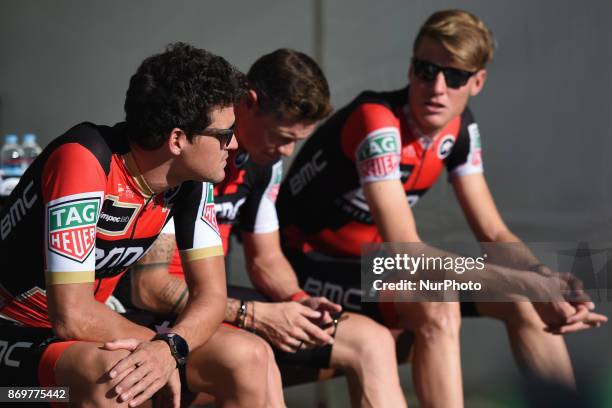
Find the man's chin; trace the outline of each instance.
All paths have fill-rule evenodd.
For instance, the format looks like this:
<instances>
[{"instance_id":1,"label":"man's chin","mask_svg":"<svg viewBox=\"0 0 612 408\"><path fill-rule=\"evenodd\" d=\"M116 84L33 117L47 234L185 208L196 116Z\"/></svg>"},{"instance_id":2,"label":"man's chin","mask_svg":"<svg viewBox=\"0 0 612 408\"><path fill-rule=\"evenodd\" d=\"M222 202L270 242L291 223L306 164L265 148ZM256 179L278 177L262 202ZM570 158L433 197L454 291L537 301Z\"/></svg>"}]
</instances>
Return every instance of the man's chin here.
<instances>
[{"instance_id":1,"label":"man's chin","mask_svg":"<svg viewBox=\"0 0 612 408\"><path fill-rule=\"evenodd\" d=\"M201 180L198 181L203 182L207 182L215 184L219 183L223 181L225 177L225 171L221 171L215 175L203 177L202 178Z\"/></svg>"},{"instance_id":2,"label":"man's chin","mask_svg":"<svg viewBox=\"0 0 612 408\"><path fill-rule=\"evenodd\" d=\"M221 171L211 182L215 184L218 183L222 182L225 178L225 171Z\"/></svg>"},{"instance_id":3,"label":"man's chin","mask_svg":"<svg viewBox=\"0 0 612 408\"><path fill-rule=\"evenodd\" d=\"M425 133L435 133L441 130L448 124L450 120L444 115L434 114L424 115L424 116L420 123L423 129L420 129Z\"/></svg>"}]
</instances>

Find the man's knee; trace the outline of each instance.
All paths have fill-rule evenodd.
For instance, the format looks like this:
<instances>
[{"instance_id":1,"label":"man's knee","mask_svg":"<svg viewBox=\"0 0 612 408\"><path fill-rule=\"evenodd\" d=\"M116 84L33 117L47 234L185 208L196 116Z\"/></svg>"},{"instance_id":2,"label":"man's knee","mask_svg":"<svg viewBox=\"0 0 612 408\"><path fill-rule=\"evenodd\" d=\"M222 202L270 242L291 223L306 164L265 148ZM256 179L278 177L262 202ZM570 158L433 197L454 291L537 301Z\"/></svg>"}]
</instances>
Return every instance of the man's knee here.
<instances>
[{"instance_id":1,"label":"man's knee","mask_svg":"<svg viewBox=\"0 0 612 408\"><path fill-rule=\"evenodd\" d=\"M268 370L269 364L273 364L273 354L264 340L256 336L250 335L235 338L226 345L231 349L231 353L224 353L224 357L219 362L219 368L215 386L212 391L213 395L222 400L229 398L241 401L250 400L250 406L264 406L267 389L265 385L268 380ZM201 369L206 370L206 366Z\"/></svg>"},{"instance_id":2,"label":"man's knee","mask_svg":"<svg viewBox=\"0 0 612 408\"><path fill-rule=\"evenodd\" d=\"M355 357L363 356L362 357L375 356L380 355L381 351L391 351L395 350L395 341L388 328L373 321L369 321L362 331L356 334L356 347L354 347Z\"/></svg>"},{"instance_id":3,"label":"man's knee","mask_svg":"<svg viewBox=\"0 0 612 408\"><path fill-rule=\"evenodd\" d=\"M274 357L270 348L264 340L256 336L250 336L231 343L232 351L225 367L232 373L232 376L236 376L243 372L247 371L251 372L256 371L261 371L265 372L270 361Z\"/></svg>"},{"instance_id":4,"label":"man's knee","mask_svg":"<svg viewBox=\"0 0 612 408\"><path fill-rule=\"evenodd\" d=\"M97 349L99 351L90 353L82 359L81 375L86 379L100 383L110 381L109 373L114 366L122 359L126 357L131 353L127 350L120 350L110 351Z\"/></svg>"},{"instance_id":5,"label":"man's knee","mask_svg":"<svg viewBox=\"0 0 612 408\"><path fill-rule=\"evenodd\" d=\"M260 395L265 396L265 388L260 385L266 380L268 367L274 357L264 339L243 331L232 331L224 334L223 340L217 342L213 348L208 347L194 352L209 353L201 362L197 355L191 356L189 362L202 378L208 379L204 383L214 381L214 388L201 390L214 394L218 398L226 398L238 395L258 399ZM196 388L197 381L191 384Z\"/></svg>"},{"instance_id":6,"label":"man's knee","mask_svg":"<svg viewBox=\"0 0 612 408\"><path fill-rule=\"evenodd\" d=\"M441 336L450 336L458 338L461 322L460 304L457 302L425 302L421 303L411 304L402 318L406 323L407 328L414 332L415 336L430 339Z\"/></svg>"},{"instance_id":7,"label":"man's knee","mask_svg":"<svg viewBox=\"0 0 612 408\"><path fill-rule=\"evenodd\" d=\"M71 398L81 406L94 407L109 407L116 405L116 395L112 390L114 385L109 375L110 370L123 358L130 354L128 350L106 351L94 345L85 346L79 343L73 350L67 349L56 365L55 374L58 385L65 385L78 392L71 392Z\"/></svg>"},{"instance_id":8,"label":"man's knee","mask_svg":"<svg viewBox=\"0 0 612 408\"><path fill-rule=\"evenodd\" d=\"M382 361L395 361L395 341L388 328L368 318L358 315L353 315L344 323L340 323L336 337L336 343L333 348L342 348L341 361L337 361L344 366L356 368L360 366L364 366L371 369L377 365Z\"/></svg>"}]
</instances>

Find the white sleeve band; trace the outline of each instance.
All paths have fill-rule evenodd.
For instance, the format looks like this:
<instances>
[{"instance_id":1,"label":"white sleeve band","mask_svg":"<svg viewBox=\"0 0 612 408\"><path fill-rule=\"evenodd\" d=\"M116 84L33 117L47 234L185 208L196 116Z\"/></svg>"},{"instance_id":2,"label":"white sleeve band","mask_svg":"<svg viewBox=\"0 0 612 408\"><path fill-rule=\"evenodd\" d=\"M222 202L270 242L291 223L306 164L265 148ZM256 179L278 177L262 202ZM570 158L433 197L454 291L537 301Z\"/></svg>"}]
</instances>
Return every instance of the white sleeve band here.
<instances>
[{"instance_id":1,"label":"white sleeve band","mask_svg":"<svg viewBox=\"0 0 612 408\"><path fill-rule=\"evenodd\" d=\"M278 230L279 226L278 218L275 205L276 200L280 186L280 182L282 179L282 161L279 161L273 165L271 178L269 183L265 190L258 207L253 229L253 233L266 233Z\"/></svg>"}]
</instances>

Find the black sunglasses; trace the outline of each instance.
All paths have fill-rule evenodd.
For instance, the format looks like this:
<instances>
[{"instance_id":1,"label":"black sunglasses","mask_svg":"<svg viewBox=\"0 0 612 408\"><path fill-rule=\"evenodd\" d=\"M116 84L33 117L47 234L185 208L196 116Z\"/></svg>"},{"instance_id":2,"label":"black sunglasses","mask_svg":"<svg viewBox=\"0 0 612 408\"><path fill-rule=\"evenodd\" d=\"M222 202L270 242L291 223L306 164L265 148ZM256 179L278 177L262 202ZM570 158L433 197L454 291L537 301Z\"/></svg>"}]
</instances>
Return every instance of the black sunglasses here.
<instances>
[{"instance_id":1,"label":"black sunglasses","mask_svg":"<svg viewBox=\"0 0 612 408\"><path fill-rule=\"evenodd\" d=\"M211 136L216 138L219 140L222 147L227 147L230 145L232 138L234 134L234 129L235 125L230 126L232 127L226 129L214 128L207 128L202 131L201 135Z\"/></svg>"},{"instance_id":2,"label":"black sunglasses","mask_svg":"<svg viewBox=\"0 0 612 408\"><path fill-rule=\"evenodd\" d=\"M413 57L412 62L413 72L420 80L428 82L434 81L437 77L438 73L442 72L447 86L453 89L457 89L465 85L468 81L476 72L472 72L450 67L442 67L433 63Z\"/></svg>"}]
</instances>

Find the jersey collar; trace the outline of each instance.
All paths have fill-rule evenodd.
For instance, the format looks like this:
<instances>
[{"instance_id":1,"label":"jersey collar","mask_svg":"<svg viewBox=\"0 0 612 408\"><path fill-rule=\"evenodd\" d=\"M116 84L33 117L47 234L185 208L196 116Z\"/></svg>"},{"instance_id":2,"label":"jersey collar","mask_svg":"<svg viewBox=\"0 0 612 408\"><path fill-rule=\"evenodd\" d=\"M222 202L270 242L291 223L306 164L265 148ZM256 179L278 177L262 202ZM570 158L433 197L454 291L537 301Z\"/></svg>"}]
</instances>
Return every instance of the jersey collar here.
<instances>
[{"instance_id":1,"label":"jersey collar","mask_svg":"<svg viewBox=\"0 0 612 408\"><path fill-rule=\"evenodd\" d=\"M409 107L409 104L405 104L402 109L407 126L408 132L413 139L416 140L426 149L432 144L435 138L422 132L414 119Z\"/></svg>"},{"instance_id":2,"label":"jersey collar","mask_svg":"<svg viewBox=\"0 0 612 408\"><path fill-rule=\"evenodd\" d=\"M155 194L146 182L137 165L130 151L122 156L125 165L129 175L141 194L147 199Z\"/></svg>"}]
</instances>

